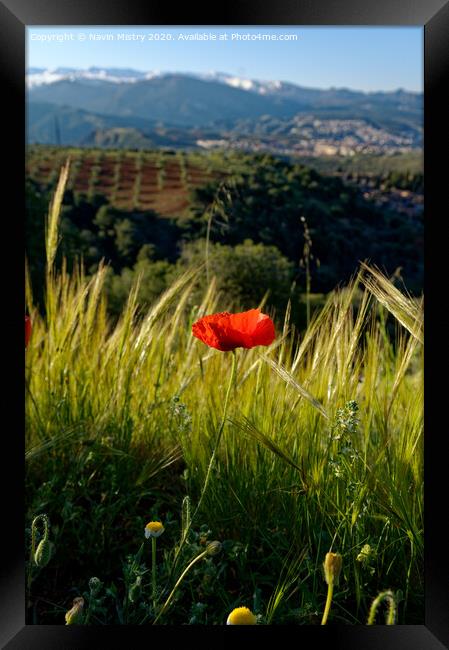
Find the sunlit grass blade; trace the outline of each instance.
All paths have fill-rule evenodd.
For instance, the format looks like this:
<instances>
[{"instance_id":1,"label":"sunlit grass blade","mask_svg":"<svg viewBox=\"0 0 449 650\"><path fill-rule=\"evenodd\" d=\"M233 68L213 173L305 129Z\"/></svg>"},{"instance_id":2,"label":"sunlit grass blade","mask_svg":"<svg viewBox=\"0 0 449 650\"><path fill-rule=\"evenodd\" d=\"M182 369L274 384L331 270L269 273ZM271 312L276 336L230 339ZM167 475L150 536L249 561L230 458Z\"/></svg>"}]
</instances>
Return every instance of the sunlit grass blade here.
<instances>
[{"instance_id":1,"label":"sunlit grass blade","mask_svg":"<svg viewBox=\"0 0 449 650\"><path fill-rule=\"evenodd\" d=\"M303 468L293 461L291 457L283 450L279 446L271 437L261 431L251 422L243 416L241 420L236 420L230 419L231 423L238 427L246 434L254 439L289 465L299 472L303 486L308 487L304 476Z\"/></svg>"},{"instance_id":2,"label":"sunlit grass blade","mask_svg":"<svg viewBox=\"0 0 449 650\"><path fill-rule=\"evenodd\" d=\"M423 299L416 299L405 295L394 286L379 270L362 262L362 267L365 272L361 277L361 280L382 305L384 305L387 309L420 343L424 343L424 324Z\"/></svg>"},{"instance_id":3,"label":"sunlit grass blade","mask_svg":"<svg viewBox=\"0 0 449 650\"><path fill-rule=\"evenodd\" d=\"M45 235L46 251L47 271L50 272L53 268L59 239L58 235L60 212L65 189L67 183L70 167L70 159L69 157L61 169L57 186L51 202L46 224L46 231Z\"/></svg>"},{"instance_id":4,"label":"sunlit grass blade","mask_svg":"<svg viewBox=\"0 0 449 650\"><path fill-rule=\"evenodd\" d=\"M329 416L322 405L313 395L294 379L294 377L282 366L266 356L262 355L264 360L286 383L290 385L305 399L327 419L329 419Z\"/></svg>"},{"instance_id":5,"label":"sunlit grass blade","mask_svg":"<svg viewBox=\"0 0 449 650\"><path fill-rule=\"evenodd\" d=\"M275 588L269 599L266 611L266 625L272 624L273 619L281 604L291 598L295 591L294 584L299 581L299 577L302 564L306 555L305 549L297 557L295 550L291 550L288 554L283 565Z\"/></svg>"}]
</instances>

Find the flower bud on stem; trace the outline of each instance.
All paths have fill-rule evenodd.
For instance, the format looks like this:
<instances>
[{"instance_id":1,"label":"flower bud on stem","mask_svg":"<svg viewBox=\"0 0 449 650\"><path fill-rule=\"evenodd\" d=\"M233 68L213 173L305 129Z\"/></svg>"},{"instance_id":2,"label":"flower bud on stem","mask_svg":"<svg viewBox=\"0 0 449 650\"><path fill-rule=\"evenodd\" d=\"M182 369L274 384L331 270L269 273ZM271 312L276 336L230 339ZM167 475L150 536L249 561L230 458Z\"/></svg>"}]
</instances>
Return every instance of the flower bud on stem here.
<instances>
[{"instance_id":1,"label":"flower bud on stem","mask_svg":"<svg viewBox=\"0 0 449 650\"><path fill-rule=\"evenodd\" d=\"M50 524L48 516L45 514L40 514L33 519L31 527L31 539L30 560L28 566L27 586L28 598L28 604L30 607L31 587L34 567L42 568L47 565L51 557L51 548L49 538ZM36 538L39 523L42 523L43 527L43 531L42 538L36 548Z\"/></svg>"},{"instance_id":2,"label":"flower bud on stem","mask_svg":"<svg viewBox=\"0 0 449 650\"><path fill-rule=\"evenodd\" d=\"M342 556L337 553L328 552L326 555L323 565L325 580L328 586L327 598L323 615L321 625L326 625L332 602L334 585L338 585L342 564Z\"/></svg>"}]
</instances>

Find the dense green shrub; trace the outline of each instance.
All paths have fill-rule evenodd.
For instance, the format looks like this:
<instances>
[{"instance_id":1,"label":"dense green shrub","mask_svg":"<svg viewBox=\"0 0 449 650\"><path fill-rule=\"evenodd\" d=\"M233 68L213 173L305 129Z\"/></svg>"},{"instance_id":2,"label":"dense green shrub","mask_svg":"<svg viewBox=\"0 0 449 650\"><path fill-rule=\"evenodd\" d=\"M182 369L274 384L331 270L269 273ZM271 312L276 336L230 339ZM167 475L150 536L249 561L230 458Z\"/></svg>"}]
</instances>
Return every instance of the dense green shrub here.
<instances>
[{"instance_id":1,"label":"dense green shrub","mask_svg":"<svg viewBox=\"0 0 449 650\"><path fill-rule=\"evenodd\" d=\"M249 309L257 305L268 291L268 304L279 311L283 311L291 294L291 287L294 277L294 266L286 257L282 255L277 247L254 242L247 238L243 243L233 246L211 243L207 246L206 240L199 240L186 244L183 249L178 264L178 268L185 268L205 261L207 253L207 263L203 274L198 283L198 295L202 295L211 277L216 277L217 289L222 293L225 304L237 304L244 309Z\"/></svg>"}]
</instances>

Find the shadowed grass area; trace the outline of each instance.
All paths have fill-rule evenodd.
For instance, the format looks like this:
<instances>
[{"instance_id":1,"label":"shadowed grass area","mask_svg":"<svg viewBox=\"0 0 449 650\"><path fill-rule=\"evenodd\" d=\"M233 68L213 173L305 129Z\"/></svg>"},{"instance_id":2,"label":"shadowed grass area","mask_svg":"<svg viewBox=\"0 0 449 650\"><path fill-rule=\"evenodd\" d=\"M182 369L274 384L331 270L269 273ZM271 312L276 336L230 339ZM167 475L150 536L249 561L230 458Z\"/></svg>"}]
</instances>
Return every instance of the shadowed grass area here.
<instances>
[{"instance_id":1,"label":"shadowed grass area","mask_svg":"<svg viewBox=\"0 0 449 650\"><path fill-rule=\"evenodd\" d=\"M27 308L34 326L26 356L26 403L27 523L43 511L50 517L53 552L49 564L33 573L28 622L62 623L74 597L83 594L92 575L104 580L104 597L90 623L151 623L150 586L150 546L140 550L145 522L160 517L166 529L158 544L158 573L160 605L185 568L211 538L224 542L221 555L197 563L180 588L160 623L223 623L231 608L250 604L266 623L319 623L327 595L321 567L327 551L338 551L343 557L342 576L334 592L330 623L365 623L373 597L388 589L397 594L399 623L423 623L423 380L422 303L402 294L376 270L364 265L348 286L329 295L325 308L315 314L307 330L299 334L289 322L289 310L272 346L237 350L236 378L230 392L226 423L201 506L176 565L174 561L185 526L186 502L193 513L201 493L223 411L223 403L231 371L231 354L208 348L190 334L193 321L216 310L218 297L213 278L201 304L192 307L189 298L202 267L188 270L146 313L139 309L136 285L117 324L108 323L104 290L105 266L87 278L80 265L71 273L54 267L60 205L67 170L63 170L48 220L45 316L37 312L27 281ZM143 580L138 604L128 602L127 592L138 574ZM395 335L388 334L395 322Z\"/></svg>"}]
</instances>

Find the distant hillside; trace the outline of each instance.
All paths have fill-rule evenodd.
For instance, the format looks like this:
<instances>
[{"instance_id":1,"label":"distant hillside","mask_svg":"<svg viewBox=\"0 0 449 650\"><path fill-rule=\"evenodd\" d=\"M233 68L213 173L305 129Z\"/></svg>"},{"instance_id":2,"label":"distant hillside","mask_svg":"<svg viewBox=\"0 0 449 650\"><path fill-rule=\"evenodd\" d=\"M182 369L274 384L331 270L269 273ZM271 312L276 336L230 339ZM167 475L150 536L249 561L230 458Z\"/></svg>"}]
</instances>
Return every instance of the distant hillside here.
<instances>
[{"instance_id":1,"label":"distant hillside","mask_svg":"<svg viewBox=\"0 0 449 650\"><path fill-rule=\"evenodd\" d=\"M421 146L423 117L423 99L421 94L402 91L387 93L366 93L344 89L311 89L284 82L257 82L237 79L226 75L199 76L184 74L145 75L128 70L92 70L88 71L59 70L54 72L35 70L28 73L28 142L83 144L86 138L91 142L93 132L114 128L126 128L137 129L152 142L157 143L150 131L163 127L187 131L200 131L196 138L222 138L223 131L230 131L237 136L254 133L275 134L276 130L288 130L298 117L309 115L319 120L361 120L371 127L408 140L410 146ZM185 139L195 145L190 134ZM178 133L181 141L185 137Z\"/></svg>"},{"instance_id":2,"label":"distant hillside","mask_svg":"<svg viewBox=\"0 0 449 650\"><path fill-rule=\"evenodd\" d=\"M29 147L27 154L27 185L30 205L41 205L36 213L27 212L27 227L36 245L42 245L49 196L56 184L61 166L69 154L72 161L68 186L64 199L62 249L73 257L82 255L89 270L104 257L112 261L115 272L131 269L143 260L175 263L187 245L204 239L209 231L212 242L233 248L249 240L265 246L275 246L292 265L300 282L304 282L304 268L298 263L304 252L304 227L300 217L305 217L313 244L313 291L325 292L349 278L362 259L369 259L393 274L399 266L408 289L419 292L422 286L423 211L411 213L395 210L392 202L379 206L366 195L372 190L362 191L341 177L323 175L305 166L265 154L175 152L61 148L40 146ZM208 213L213 216L208 230Z\"/></svg>"},{"instance_id":3,"label":"distant hillside","mask_svg":"<svg viewBox=\"0 0 449 650\"><path fill-rule=\"evenodd\" d=\"M189 136L189 132L183 132L178 129L171 129L159 128L148 130L143 132L136 128L114 127L115 128L102 129L92 132L79 143L84 146L91 147L113 149L153 149L161 147L165 148L170 147L185 148L197 146L195 136Z\"/></svg>"},{"instance_id":4,"label":"distant hillside","mask_svg":"<svg viewBox=\"0 0 449 650\"><path fill-rule=\"evenodd\" d=\"M170 127L158 126L155 121L147 120L137 117L119 117L98 114L66 106L37 102L30 102L27 107L27 141L31 144L55 144L65 146L78 146L131 149L133 148L144 149L164 147L168 148L175 147L197 147L196 140L204 135L204 130L199 133L191 129L181 129L177 127Z\"/></svg>"},{"instance_id":5,"label":"distant hillside","mask_svg":"<svg viewBox=\"0 0 449 650\"><path fill-rule=\"evenodd\" d=\"M115 84L107 81L84 79L72 81L64 80L36 87L30 89L28 95L30 101L44 102L81 109L106 115L133 117L159 121L169 124L187 126L198 126L247 117L256 117L266 114L282 117L294 115L301 107L298 102L287 99L260 95L213 81L205 81L182 75L168 75L164 77L130 83Z\"/></svg>"},{"instance_id":6,"label":"distant hillside","mask_svg":"<svg viewBox=\"0 0 449 650\"><path fill-rule=\"evenodd\" d=\"M135 128L143 132L153 129L155 125L153 121L137 118L124 118L94 113L70 106L60 106L46 102L33 102L27 104L27 140L32 143L71 145L79 144L92 137L96 131L114 128Z\"/></svg>"}]
</instances>

